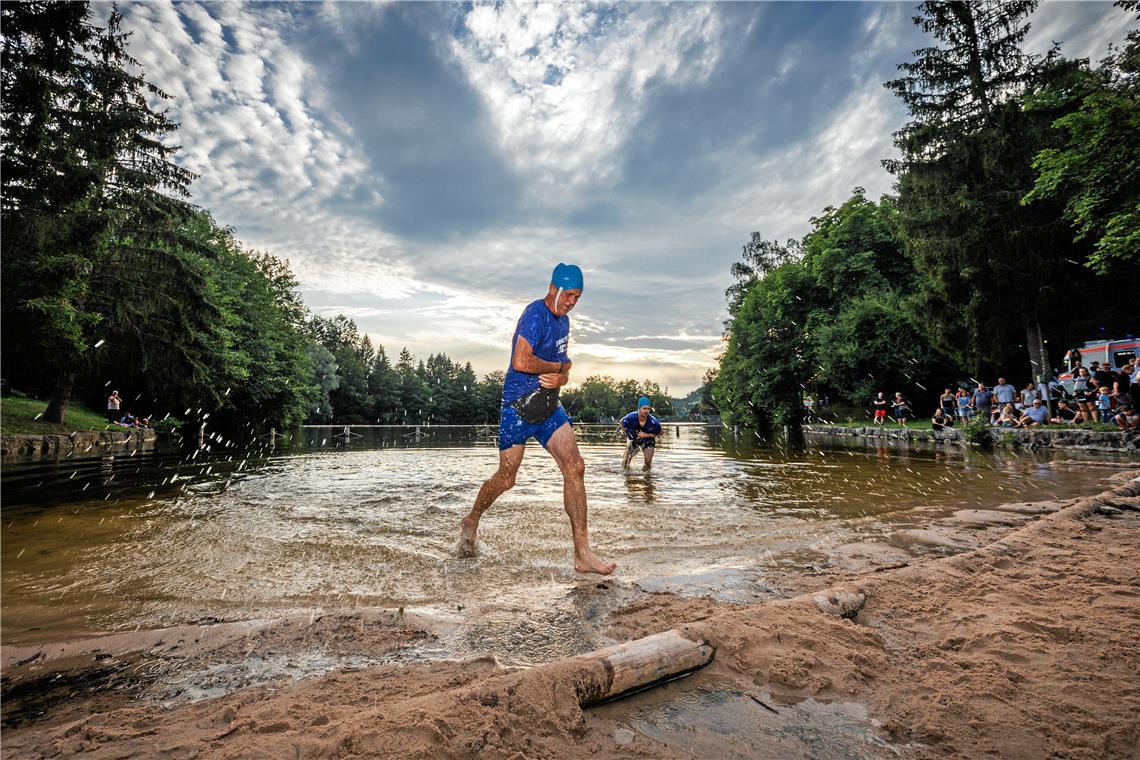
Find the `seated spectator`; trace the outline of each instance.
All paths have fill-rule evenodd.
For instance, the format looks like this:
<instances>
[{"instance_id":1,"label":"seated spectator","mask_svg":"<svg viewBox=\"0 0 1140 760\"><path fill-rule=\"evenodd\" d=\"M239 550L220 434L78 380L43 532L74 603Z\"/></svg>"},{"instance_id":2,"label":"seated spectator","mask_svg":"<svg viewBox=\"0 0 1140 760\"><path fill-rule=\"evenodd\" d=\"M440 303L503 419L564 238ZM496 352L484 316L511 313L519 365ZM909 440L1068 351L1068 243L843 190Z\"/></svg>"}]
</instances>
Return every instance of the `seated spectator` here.
<instances>
[{"instance_id":1,"label":"seated spectator","mask_svg":"<svg viewBox=\"0 0 1140 760\"><path fill-rule=\"evenodd\" d=\"M1019 427L1019 416L1014 408L1012 404L1006 404L1001 410L993 424L1002 427Z\"/></svg>"},{"instance_id":2,"label":"seated spectator","mask_svg":"<svg viewBox=\"0 0 1140 760\"><path fill-rule=\"evenodd\" d=\"M954 421L952 414L948 412L941 406L935 410L931 419L932 429L936 431L944 429L949 427L953 427Z\"/></svg>"},{"instance_id":3,"label":"seated spectator","mask_svg":"<svg viewBox=\"0 0 1140 760\"><path fill-rule=\"evenodd\" d=\"M1115 425L1123 430L1127 430L1140 428L1140 415L1134 409L1131 404L1123 404L1113 419Z\"/></svg>"},{"instance_id":4,"label":"seated spectator","mask_svg":"<svg viewBox=\"0 0 1140 760\"><path fill-rule=\"evenodd\" d=\"M1049 419L1048 410L1042 403L1040 399L1033 401L1032 405L1025 410L1019 424L1022 427L1035 427L1048 424Z\"/></svg>"},{"instance_id":5,"label":"seated spectator","mask_svg":"<svg viewBox=\"0 0 1140 760\"><path fill-rule=\"evenodd\" d=\"M1065 399L1060 399L1057 403L1057 412L1055 417L1051 418L1051 423L1056 424L1078 424L1082 419L1080 413L1069 406L1069 402Z\"/></svg>"},{"instance_id":6,"label":"seated spectator","mask_svg":"<svg viewBox=\"0 0 1140 760\"><path fill-rule=\"evenodd\" d=\"M135 418L129 411L124 413L124 416L119 420L118 424L123 427L135 427Z\"/></svg>"}]
</instances>

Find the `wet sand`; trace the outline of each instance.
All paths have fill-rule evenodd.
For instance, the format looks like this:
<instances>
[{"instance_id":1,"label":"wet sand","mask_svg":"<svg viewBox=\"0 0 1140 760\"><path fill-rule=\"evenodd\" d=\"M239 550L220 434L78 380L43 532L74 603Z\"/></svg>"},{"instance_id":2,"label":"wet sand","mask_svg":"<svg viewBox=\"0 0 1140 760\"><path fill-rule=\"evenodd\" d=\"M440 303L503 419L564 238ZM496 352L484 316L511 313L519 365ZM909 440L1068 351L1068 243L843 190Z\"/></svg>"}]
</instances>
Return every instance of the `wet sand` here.
<instances>
[{"instance_id":1,"label":"wet sand","mask_svg":"<svg viewBox=\"0 0 1140 760\"><path fill-rule=\"evenodd\" d=\"M574 685L557 665L536 669L506 669L494 660L372 665L409 644L445 634L448 620L389 611L349 610L318 617L170 629L39 648L4 647L5 758L89 754L94 757L299 757L322 756L435 757L683 757L700 756L875 757L1130 758L1140 752L1140 487L1135 473L1120 473L1109 491L1071 502L1019 503L992 510L965 510L905 526L940 551L904 557L887 541L843 545L817 576L788 576L780 585L790 598L743 606L666 592L643 595L608 615L603 632L619 642L675 627L718 648L712 664L696 675L599 708L579 709ZM345 660L334 673L295 680L291 676L242 688L229 665L303 660L307 652ZM216 673L226 695L188 703L185 688L167 702L152 695L164 678L187 673ZM860 590L867 602L851 620L822 612L816 597L829 586ZM41 694L54 682L63 684L57 701L45 700L40 718L31 710L8 713L13 695ZM112 676L140 679L152 696L143 700L98 686ZM821 751L788 724L816 722L833 743ZM621 582L582 581L575 593L622 596ZM673 722L653 719L672 710Z\"/></svg>"}]
</instances>

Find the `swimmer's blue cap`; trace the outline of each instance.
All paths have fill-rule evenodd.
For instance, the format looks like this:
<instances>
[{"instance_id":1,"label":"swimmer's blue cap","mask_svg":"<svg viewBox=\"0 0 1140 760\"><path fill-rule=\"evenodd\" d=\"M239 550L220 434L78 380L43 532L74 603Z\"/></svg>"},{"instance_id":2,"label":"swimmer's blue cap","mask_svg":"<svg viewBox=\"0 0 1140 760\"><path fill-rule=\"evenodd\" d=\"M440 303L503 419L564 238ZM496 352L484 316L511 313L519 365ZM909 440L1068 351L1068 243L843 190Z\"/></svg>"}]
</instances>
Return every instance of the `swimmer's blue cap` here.
<instances>
[{"instance_id":1,"label":"swimmer's blue cap","mask_svg":"<svg viewBox=\"0 0 1140 760\"><path fill-rule=\"evenodd\" d=\"M550 283L563 290L569 290L573 289L584 290L584 282L582 270L578 266L571 264L560 263L554 268Z\"/></svg>"},{"instance_id":2,"label":"swimmer's blue cap","mask_svg":"<svg viewBox=\"0 0 1140 760\"><path fill-rule=\"evenodd\" d=\"M645 406L651 406L651 400L646 396L641 396L638 402L638 408Z\"/></svg>"}]
</instances>

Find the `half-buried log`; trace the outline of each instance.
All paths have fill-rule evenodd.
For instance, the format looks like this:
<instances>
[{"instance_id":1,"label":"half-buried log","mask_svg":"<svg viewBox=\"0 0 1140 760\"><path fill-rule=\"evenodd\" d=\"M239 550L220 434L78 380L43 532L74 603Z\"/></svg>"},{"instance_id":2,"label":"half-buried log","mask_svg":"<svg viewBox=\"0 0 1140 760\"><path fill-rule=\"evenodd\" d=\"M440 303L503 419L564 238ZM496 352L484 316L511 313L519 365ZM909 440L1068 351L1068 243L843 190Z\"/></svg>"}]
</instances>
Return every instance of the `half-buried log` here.
<instances>
[{"instance_id":1,"label":"half-buried log","mask_svg":"<svg viewBox=\"0 0 1140 760\"><path fill-rule=\"evenodd\" d=\"M580 705L584 707L602 702L700 668L709 663L716 650L706 642L693 642L674 629L579 656L568 660L576 664L575 685Z\"/></svg>"}]
</instances>

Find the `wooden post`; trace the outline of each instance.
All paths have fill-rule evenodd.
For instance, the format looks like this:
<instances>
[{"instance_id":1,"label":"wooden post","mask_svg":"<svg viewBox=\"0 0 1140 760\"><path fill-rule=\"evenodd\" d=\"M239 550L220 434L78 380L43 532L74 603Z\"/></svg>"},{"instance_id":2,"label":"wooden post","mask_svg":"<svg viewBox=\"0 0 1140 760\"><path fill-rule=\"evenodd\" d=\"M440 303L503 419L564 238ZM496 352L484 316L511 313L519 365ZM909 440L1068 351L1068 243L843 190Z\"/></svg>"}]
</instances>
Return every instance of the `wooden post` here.
<instances>
[{"instance_id":1,"label":"wooden post","mask_svg":"<svg viewBox=\"0 0 1140 760\"><path fill-rule=\"evenodd\" d=\"M575 674L575 687L582 707L612 699L621 695L703 667L712 660L715 650L709 643L691 641L675 629L575 657L563 662L581 665Z\"/></svg>"},{"instance_id":2,"label":"wooden post","mask_svg":"<svg viewBox=\"0 0 1140 760\"><path fill-rule=\"evenodd\" d=\"M205 447L204 446L206 423L202 422L200 427L198 444L199 448Z\"/></svg>"},{"instance_id":3,"label":"wooden post","mask_svg":"<svg viewBox=\"0 0 1140 760\"><path fill-rule=\"evenodd\" d=\"M270 439L270 447L275 449L275 442L276 432L274 427L271 427L269 435Z\"/></svg>"}]
</instances>

